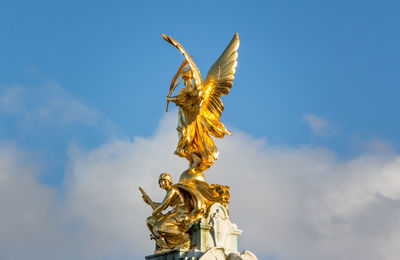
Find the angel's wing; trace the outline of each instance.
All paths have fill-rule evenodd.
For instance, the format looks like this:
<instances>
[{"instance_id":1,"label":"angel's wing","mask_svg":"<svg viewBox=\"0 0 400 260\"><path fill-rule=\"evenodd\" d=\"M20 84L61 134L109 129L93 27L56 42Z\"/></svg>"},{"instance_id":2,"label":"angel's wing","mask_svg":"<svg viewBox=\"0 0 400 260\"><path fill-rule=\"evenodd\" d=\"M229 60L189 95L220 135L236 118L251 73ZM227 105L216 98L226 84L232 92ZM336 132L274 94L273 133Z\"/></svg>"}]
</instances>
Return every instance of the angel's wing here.
<instances>
[{"instance_id":1,"label":"angel's wing","mask_svg":"<svg viewBox=\"0 0 400 260\"><path fill-rule=\"evenodd\" d=\"M200 87L202 83L201 75L196 65L189 54L187 52L182 46L182 45L170 36L163 34L161 34L164 39L169 43L177 48L183 55L187 61L192 71L193 76L195 85L198 87Z\"/></svg>"},{"instance_id":2,"label":"angel's wing","mask_svg":"<svg viewBox=\"0 0 400 260\"><path fill-rule=\"evenodd\" d=\"M237 65L237 59L238 55L237 51L239 46L239 37L237 32L225 50L216 62L211 67L203 84L203 103L199 114L199 118L207 129L213 136L221 138L226 134L230 134L230 133L219 120L220 117L224 108L223 104L221 100L221 95L227 95L232 87L235 72Z\"/></svg>"}]
</instances>

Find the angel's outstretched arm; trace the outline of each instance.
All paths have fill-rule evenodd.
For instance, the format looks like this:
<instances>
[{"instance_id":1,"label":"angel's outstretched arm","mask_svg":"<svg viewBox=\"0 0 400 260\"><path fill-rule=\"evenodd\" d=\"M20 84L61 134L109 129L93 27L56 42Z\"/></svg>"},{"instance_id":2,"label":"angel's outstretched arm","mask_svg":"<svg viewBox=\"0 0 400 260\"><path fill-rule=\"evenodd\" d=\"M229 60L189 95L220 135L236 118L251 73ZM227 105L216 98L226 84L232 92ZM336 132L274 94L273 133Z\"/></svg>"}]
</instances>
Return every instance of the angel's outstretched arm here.
<instances>
[{"instance_id":1,"label":"angel's outstretched arm","mask_svg":"<svg viewBox=\"0 0 400 260\"><path fill-rule=\"evenodd\" d=\"M175 104L178 100L178 96L174 96L172 97L167 97L167 101L174 102Z\"/></svg>"}]
</instances>

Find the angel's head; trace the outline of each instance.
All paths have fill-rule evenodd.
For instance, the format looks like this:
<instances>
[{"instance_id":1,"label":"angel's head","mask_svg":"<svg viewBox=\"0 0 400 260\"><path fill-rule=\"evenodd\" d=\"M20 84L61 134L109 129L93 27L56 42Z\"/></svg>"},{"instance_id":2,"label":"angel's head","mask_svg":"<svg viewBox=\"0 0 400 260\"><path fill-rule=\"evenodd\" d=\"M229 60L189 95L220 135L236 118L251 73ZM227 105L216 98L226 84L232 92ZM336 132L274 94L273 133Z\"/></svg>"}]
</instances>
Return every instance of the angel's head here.
<instances>
[{"instance_id":1,"label":"angel's head","mask_svg":"<svg viewBox=\"0 0 400 260\"><path fill-rule=\"evenodd\" d=\"M164 189L168 190L171 186L173 184L172 181L172 177L167 173L162 173L159 178L159 184L162 189Z\"/></svg>"},{"instance_id":2,"label":"angel's head","mask_svg":"<svg viewBox=\"0 0 400 260\"><path fill-rule=\"evenodd\" d=\"M186 83L189 83L193 78L193 74L191 69L188 69L182 72L182 78L185 84L185 85L189 85Z\"/></svg>"}]
</instances>

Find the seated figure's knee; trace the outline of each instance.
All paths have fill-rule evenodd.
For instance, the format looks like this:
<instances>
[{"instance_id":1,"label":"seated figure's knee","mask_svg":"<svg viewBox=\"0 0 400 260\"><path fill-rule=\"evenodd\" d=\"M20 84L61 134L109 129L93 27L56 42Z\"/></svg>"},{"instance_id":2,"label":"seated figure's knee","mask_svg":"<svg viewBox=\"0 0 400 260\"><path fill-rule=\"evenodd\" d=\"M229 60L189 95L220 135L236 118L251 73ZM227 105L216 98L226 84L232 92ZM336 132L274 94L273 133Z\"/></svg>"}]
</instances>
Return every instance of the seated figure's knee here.
<instances>
[{"instance_id":1,"label":"seated figure's knee","mask_svg":"<svg viewBox=\"0 0 400 260\"><path fill-rule=\"evenodd\" d=\"M158 219L153 216L151 216L146 219L146 223L151 226L154 226L156 224L157 220Z\"/></svg>"},{"instance_id":2,"label":"seated figure's knee","mask_svg":"<svg viewBox=\"0 0 400 260\"><path fill-rule=\"evenodd\" d=\"M159 222L161 223L157 223L153 228L153 231L156 233L162 235L160 234L165 234L166 231L167 233L167 231L164 224L162 223L164 222Z\"/></svg>"}]
</instances>

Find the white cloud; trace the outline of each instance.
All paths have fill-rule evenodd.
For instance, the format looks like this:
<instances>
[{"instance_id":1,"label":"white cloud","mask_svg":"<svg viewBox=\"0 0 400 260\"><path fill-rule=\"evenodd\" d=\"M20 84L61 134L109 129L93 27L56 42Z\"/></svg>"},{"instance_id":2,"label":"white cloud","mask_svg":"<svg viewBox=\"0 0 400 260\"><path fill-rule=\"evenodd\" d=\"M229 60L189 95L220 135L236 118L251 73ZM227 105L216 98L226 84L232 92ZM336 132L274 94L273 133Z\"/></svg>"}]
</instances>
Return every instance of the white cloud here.
<instances>
[{"instance_id":1,"label":"white cloud","mask_svg":"<svg viewBox=\"0 0 400 260\"><path fill-rule=\"evenodd\" d=\"M33 164L25 154L14 147L10 146L4 146L0 148L0 259L17 259L22 260L27 259L70 259L74 254L71 249L76 240L70 236L67 223L64 219L62 206L56 198L56 190L40 184L36 181L37 171Z\"/></svg>"},{"instance_id":2,"label":"white cloud","mask_svg":"<svg viewBox=\"0 0 400 260\"><path fill-rule=\"evenodd\" d=\"M264 141L237 132L219 142L220 158L205 176L210 183L231 185L231 218L245 231L239 241L240 248L252 251L261 259L270 254L279 259L352 259L356 260L369 259L396 260L399 254L400 225L400 155L393 153L369 152L349 161L339 161L331 151L321 148L304 147L297 149L267 146ZM5 183L4 179L17 178L21 179L6 182L0 190L3 198L8 197L12 200L2 200L1 212L8 212L7 218L0 218L0 228L13 227L23 233L14 232L10 229L1 233L0 252L9 254L9 259L28 259L19 256L16 251L32 255L40 255L39 259L55 259L53 252L73 252L75 259L139 259L153 251L154 242L149 240L145 220L151 212L150 208L142 202L137 187L142 185L155 200L161 200L164 192L156 186L159 173L169 171L176 181L187 165L185 160L173 155L177 139L175 131L176 115L169 115L162 122L157 132L153 137L130 140L116 140L89 151L71 147L70 152L71 159L67 172L64 187L65 201L61 203L55 199L55 191L35 182L29 170L22 170L16 160L7 167L9 174L1 174L0 183ZM42 244L52 245L53 250L38 251L38 242L32 239L22 242L30 231L31 237L40 237ZM33 211L39 224L35 230L20 216L29 216ZM5 237L16 237L2 248ZM28 172L21 177L14 172ZM12 219L14 223L10 224L6 219ZM6 161L4 154L0 162Z\"/></svg>"},{"instance_id":3,"label":"white cloud","mask_svg":"<svg viewBox=\"0 0 400 260\"><path fill-rule=\"evenodd\" d=\"M273 254L280 259L397 259L400 252L396 241L400 240L400 180L398 175L400 171L400 156L392 154L370 154L345 162L338 161L331 152L320 148L285 149L277 147L257 147L255 143L251 152L247 151L243 161L239 161L241 147L247 147L246 143L256 142L247 137L228 140L220 148L226 151L224 159L213 170L232 182L232 206L231 213L247 232L243 241L246 248L255 247L254 251L261 255ZM229 169L239 169L234 172Z\"/></svg>"},{"instance_id":4,"label":"white cloud","mask_svg":"<svg viewBox=\"0 0 400 260\"><path fill-rule=\"evenodd\" d=\"M326 119L323 118L312 114L306 114L302 116L303 121L307 123L314 134L321 136L329 136L337 133L337 129L335 129L334 125Z\"/></svg>"},{"instance_id":5,"label":"white cloud","mask_svg":"<svg viewBox=\"0 0 400 260\"><path fill-rule=\"evenodd\" d=\"M139 258L151 253L154 249L154 242L149 240L149 234L145 222L146 218L151 214L151 208L144 204L138 189L139 185L143 186L151 196L161 200L163 195L161 190L158 186L158 175L162 172L171 172L177 180L179 171L187 166L185 161L173 155L176 137L174 120L169 116L161 122L161 126L155 136L150 138L136 138L132 142L128 140L111 142L91 151L81 151L75 147L71 147L71 168L67 175L66 186L67 205L70 210L77 218L81 219L88 231L85 235L87 240L92 242L89 246L92 255L99 259L103 256L111 257L120 251L128 252Z\"/></svg>"},{"instance_id":6,"label":"white cloud","mask_svg":"<svg viewBox=\"0 0 400 260\"><path fill-rule=\"evenodd\" d=\"M0 94L0 112L6 113L21 118L21 124L28 125L36 125L63 124L79 123L87 125L95 125L100 120L100 115L98 111L80 101L67 92L56 83L49 81L42 85L29 87L23 86L2 86Z\"/></svg>"},{"instance_id":7,"label":"white cloud","mask_svg":"<svg viewBox=\"0 0 400 260\"><path fill-rule=\"evenodd\" d=\"M375 259L396 259L400 252L397 246L400 236L400 182L397 175L400 171L400 157L395 154L368 153L353 160L344 162L337 160L331 151L321 148L286 149L279 147L267 147L263 141L237 132L231 137L225 138L220 144L220 159L207 174L209 182L231 185L231 217L245 232L241 240L241 248L251 250L261 256L274 255L279 259L365 259L371 257ZM176 118L172 116L165 119L157 134L152 138L110 143L92 151L84 152L73 151L68 197L71 208L89 223L97 245L93 245L93 250L111 250L125 245L142 255L149 254L154 243L146 239L148 234L144 221L150 210L140 199L137 188L140 184L147 189L151 195L158 194L160 200L162 192L156 185L158 174L165 170L171 172L176 179L186 166L181 159L171 154L177 141L174 128ZM106 239L113 235L112 244Z\"/></svg>"}]
</instances>

